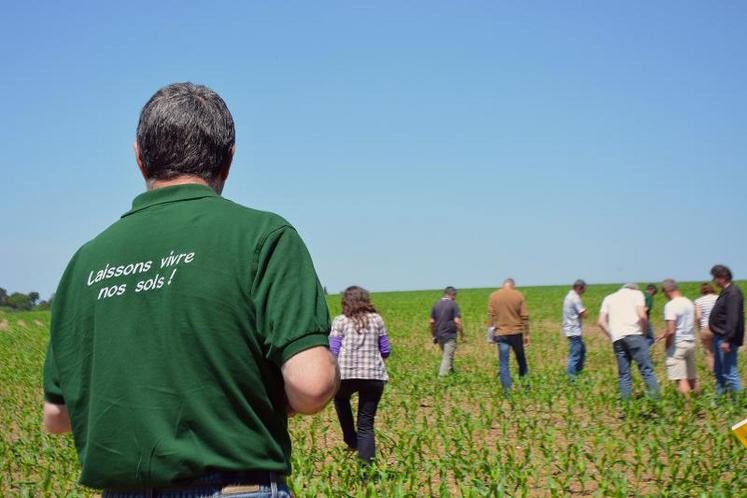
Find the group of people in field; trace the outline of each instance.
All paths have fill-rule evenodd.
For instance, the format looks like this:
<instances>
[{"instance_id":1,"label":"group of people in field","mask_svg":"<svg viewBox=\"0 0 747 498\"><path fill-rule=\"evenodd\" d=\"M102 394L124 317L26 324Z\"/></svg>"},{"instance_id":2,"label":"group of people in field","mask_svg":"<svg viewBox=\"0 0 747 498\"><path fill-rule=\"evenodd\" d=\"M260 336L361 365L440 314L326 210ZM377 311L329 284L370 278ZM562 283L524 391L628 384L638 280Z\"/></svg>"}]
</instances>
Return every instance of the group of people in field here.
<instances>
[{"instance_id":1,"label":"group of people in field","mask_svg":"<svg viewBox=\"0 0 747 498\"><path fill-rule=\"evenodd\" d=\"M350 286L342 295L342 314L331 323L326 298L305 244L293 226L276 214L245 207L222 197L235 150L235 125L223 98L206 86L183 82L161 87L142 107L133 146L134 162L146 185L123 216L75 253L63 274L53 302L49 344L43 370L42 426L50 433L72 432L81 469L80 484L102 490L103 498L216 498L288 498L292 451L287 417L320 412L333 398L347 447L367 463L375 456L374 417L388 378L385 360L391 354L386 328L364 289ZM744 333L743 299L727 268L713 268L715 283L723 289L717 300L707 295L696 307L680 296L674 281L663 283L670 300L666 308L668 363L683 389L697 387L692 366L695 317L712 332L713 366L719 389L740 390L735 364ZM604 300L600 322L614 343L623 390L629 393L631 360L639 363L652 390L658 390L643 336L648 327L643 294L629 286ZM498 344L501 383L510 389L509 354L514 350L522 377L528 372L524 349L530 343L527 305L511 279L490 297L487 316L491 340ZM430 313L432 336L444 351L439 374L452 372L457 333L463 330L454 288L449 288ZM578 282L567 301L565 330L570 342L569 370L574 376L583 369L584 348L580 324L586 312L580 299L586 284ZM90 279L93 270L112 267L125 268L124 273L101 271L102 279ZM350 397L359 393L357 426L353 419ZM149 285L163 279L163 265L171 267L167 284ZM184 260L167 256L183 250Z\"/></svg>"},{"instance_id":2,"label":"group of people in field","mask_svg":"<svg viewBox=\"0 0 747 498\"><path fill-rule=\"evenodd\" d=\"M696 340L698 336L703 347L708 368L715 376L717 393L738 392L742 389L737 369L737 353L744 339L744 308L742 292L732 280L732 273L726 266L716 265L711 270L713 281L722 291L718 295L711 282L700 284L700 297L693 301L685 297L674 280L666 279L661 284L661 291L668 298L663 310L665 329L656 335L650 322L657 286L649 284L643 293L635 283L628 283L603 299L597 324L611 342L618 367L618 380L621 397L628 400L632 394L632 364L636 363L650 397L657 398L660 390L649 349L658 342L666 343L666 375L684 396L700 390L696 373ZM341 386L334 402L348 450L357 451L362 461L369 462L375 454L374 417L388 378L384 361L391 351L384 322L371 303L368 292L359 287L350 287L342 293L342 314L334 319L330 336L330 347L340 366ZM500 382L505 392L512 389L510 355L513 350L520 379L529 373L525 350L530 343L529 316L525 297L516 288L515 280L509 278L489 298L487 309L487 340L498 348ZM442 351L438 375L443 378L452 373L458 338L464 339L464 328L455 288L450 286L432 307L429 320L432 340ZM573 381L584 370L586 347L583 338L583 320L589 315L582 298L588 284L578 279L564 298L562 331L569 345L566 373ZM357 429L353 421L350 399L353 392L359 392Z\"/></svg>"}]
</instances>

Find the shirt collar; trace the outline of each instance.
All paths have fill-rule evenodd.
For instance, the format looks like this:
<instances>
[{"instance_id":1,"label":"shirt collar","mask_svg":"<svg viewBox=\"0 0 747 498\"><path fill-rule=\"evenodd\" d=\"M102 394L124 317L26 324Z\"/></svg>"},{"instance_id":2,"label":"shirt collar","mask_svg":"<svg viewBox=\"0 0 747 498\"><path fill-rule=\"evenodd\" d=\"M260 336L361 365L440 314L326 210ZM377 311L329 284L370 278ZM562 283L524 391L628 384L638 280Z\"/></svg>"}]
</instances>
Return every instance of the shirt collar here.
<instances>
[{"instance_id":1,"label":"shirt collar","mask_svg":"<svg viewBox=\"0 0 747 498\"><path fill-rule=\"evenodd\" d=\"M156 205L208 197L215 197L219 195L209 186L200 184L183 184L181 185L169 186L147 191L139 195L133 200L132 209L121 216L123 218L137 212Z\"/></svg>"}]
</instances>

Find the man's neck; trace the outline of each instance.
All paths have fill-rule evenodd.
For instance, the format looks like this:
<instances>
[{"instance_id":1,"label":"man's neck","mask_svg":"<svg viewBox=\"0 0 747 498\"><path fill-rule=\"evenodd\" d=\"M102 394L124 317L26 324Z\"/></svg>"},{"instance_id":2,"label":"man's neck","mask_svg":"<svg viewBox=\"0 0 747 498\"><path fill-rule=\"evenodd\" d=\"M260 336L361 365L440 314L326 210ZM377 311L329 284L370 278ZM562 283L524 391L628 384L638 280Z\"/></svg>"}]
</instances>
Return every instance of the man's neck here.
<instances>
[{"instance_id":1,"label":"man's neck","mask_svg":"<svg viewBox=\"0 0 747 498\"><path fill-rule=\"evenodd\" d=\"M207 186L213 188L205 179L199 177L186 175L166 180L147 180L146 185L148 190L155 190L161 188L180 185L195 184Z\"/></svg>"}]
</instances>

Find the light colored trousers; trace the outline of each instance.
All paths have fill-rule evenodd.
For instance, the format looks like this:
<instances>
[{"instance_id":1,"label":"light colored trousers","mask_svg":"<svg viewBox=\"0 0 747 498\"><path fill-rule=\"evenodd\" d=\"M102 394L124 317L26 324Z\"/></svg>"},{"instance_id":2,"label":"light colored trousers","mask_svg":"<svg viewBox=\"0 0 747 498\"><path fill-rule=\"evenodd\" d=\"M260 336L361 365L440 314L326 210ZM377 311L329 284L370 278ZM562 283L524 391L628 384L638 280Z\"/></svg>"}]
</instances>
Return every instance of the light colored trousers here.
<instances>
[{"instance_id":1,"label":"light colored trousers","mask_svg":"<svg viewBox=\"0 0 747 498\"><path fill-rule=\"evenodd\" d=\"M453 366L454 358L457 347L455 338L444 342L439 342L439 345L442 351L442 359L439 370L439 376L443 377L446 376L453 371Z\"/></svg>"}]
</instances>

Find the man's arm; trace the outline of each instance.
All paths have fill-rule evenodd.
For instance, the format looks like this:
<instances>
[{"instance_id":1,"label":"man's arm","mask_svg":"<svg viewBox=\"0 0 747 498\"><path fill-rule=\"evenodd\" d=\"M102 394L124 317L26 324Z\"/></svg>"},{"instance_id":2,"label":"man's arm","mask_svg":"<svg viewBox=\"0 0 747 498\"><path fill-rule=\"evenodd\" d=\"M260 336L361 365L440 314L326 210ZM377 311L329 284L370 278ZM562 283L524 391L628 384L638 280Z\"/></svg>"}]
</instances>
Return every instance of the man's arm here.
<instances>
[{"instance_id":1,"label":"man's arm","mask_svg":"<svg viewBox=\"0 0 747 498\"><path fill-rule=\"evenodd\" d=\"M337 361L326 347L314 347L303 351L293 356L284 363L281 368L288 404L291 411L303 414L313 414L322 410L335 394L339 386L340 376Z\"/></svg>"},{"instance_id":2,"label":"man's arm","mask_svg":"<svg viewBox=\"0 0 747 498\"><path fill-rule=\"evenodd\" d=\"M736 292L734 292L727 296L725 304L725 314L726 318L724 326L724 340L721 344L721 349L726 352L731 352L731 344L737 334L738 318L741 311L739 304L740 299Z\"/></svg>"},{"instance_id":3,"label":"man's arm","mask_svg":"<svg viewBox=\"0 0 747 498\"><path fill-rule=\"evenodd\" d=\"M528 346L530 342L529 338L530 334L529 320L529 316L526 304L526 300L522 299L521 303L520 312L520 316L522 324L524 343L525 346Z\"/></svg>"},{"instance_id":4,"label":"man's arm","mask_svg":"<svg viewBox=\"0 0 747 498\"><path fill-rule=\"evenodd\" d=\"M660 336L656 338L655 342L659 342L660 340L664 340L667 348L670 346L676 331L676 324L675 320L666 320L666 331Z\"/></svg>"},{"instance_id":5,"label":"man's arm","mask_svg":"<svg viewBox=\"0 0 747 498\"><path fill-rule=\"evenodd\" d=\"M59 434L66 433L71 431L71 423L66 406L55 404L45 401L43 408L43 428L48 432L54 434Z\"/></svg>"},{"instance_id":6,"label":"man's arm","mask_svg":"<svg viewBox=\"0 0 747 498\"><path fill-rule=\"evenodd\" d=\"M458 332L460 333L460 337L463 342L465 339L465 337L463 325L461 318L457 316L457 317L454 318L454 322Z\"/></svg>"},{"instance_id":7,"label":"man's arm","mask_svg":"<svg viewBox=\"0 0 747 498\"><path fill-rule=\"evenodd\" d=\"M608 316L606 312L601 310L600 315L598 321L598 325L608 338L611 339L610 330L609 332L608 323Z\"/></svg>"},{"instance_id":8,"label":"man's arm","mask_svg":"<svg viewBox=\"0 0 747 498\"><path fill-rule=\"evenodd\" d=\"M580 298L577 298L576 304L575 304L578 315L581 319L585 319L588 315L588 311L584 306Z\"/></svg>"},{"instance_id":9,"label":"man's arm","mask_svg":"<svg viewBox=\"0 0 747 498\"><path fill-rule=\"evenodd\" d=\"M694 315L695 325L700 331L700 325L702 317L702 312L700 308L700 306L696 305L694 307Z\"/></svg>"},{"instance_id":10,"label":"man's arm","mask_svg":"<svg viewBox=\"0 0 747 498\"><path fill-rule=\"evenodd\" d=\"M646 333L648 321L647 312L647 308L644 306L637 306L637 309L639 317L639 323L642 335Z\"/></svg>"}]
</instances>

